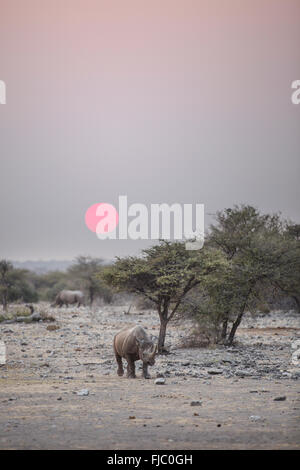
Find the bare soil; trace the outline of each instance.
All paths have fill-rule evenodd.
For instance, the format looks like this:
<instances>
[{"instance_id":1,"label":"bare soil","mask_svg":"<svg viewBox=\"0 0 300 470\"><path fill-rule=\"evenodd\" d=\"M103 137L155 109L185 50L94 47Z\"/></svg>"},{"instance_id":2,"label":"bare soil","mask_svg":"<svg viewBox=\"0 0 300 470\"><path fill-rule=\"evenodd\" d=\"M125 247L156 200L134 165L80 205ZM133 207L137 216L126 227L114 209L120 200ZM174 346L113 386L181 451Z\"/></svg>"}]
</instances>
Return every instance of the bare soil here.
<instances>
[{"instance_id":1,"label":"bare soil","mask_svg":"<svg viewBox=\"0 0 300 470\"><path fill-rule=\"evenodd\" d=\"M151 380L141 379L141 370L137 371L138 379L118 378L112 350L112 337L125 324L137 323L147 327L150 333L157 335L159 326L155 312L134 312L128 316L122 313L125 308L108 307L92 310L81 308L48 309L56 318L57 330L47 330L48 324L43 322L32 324L14 323L0 325L0 339L5 342L7 350L7 363L0 367L0 449L229 449L300 449L300 392L298 371L290 362L291 342L300 337L299 317L277 313L266 319L246 319L244 327L239 330L237 346L230 348L182 349L177 346L185 331L177 325L170 325L168 335L170 354L158 357L155 366L150 368ZM165 385L155 385L156 373L163 375L166 380ZM81 396L76 393L88 389L88 395ZM201 403L191 407L192 401ZM279 397L286 397L281 400L273 400ZM255 328L248 328L252 322Z\"/></svg>"}]
</instances>

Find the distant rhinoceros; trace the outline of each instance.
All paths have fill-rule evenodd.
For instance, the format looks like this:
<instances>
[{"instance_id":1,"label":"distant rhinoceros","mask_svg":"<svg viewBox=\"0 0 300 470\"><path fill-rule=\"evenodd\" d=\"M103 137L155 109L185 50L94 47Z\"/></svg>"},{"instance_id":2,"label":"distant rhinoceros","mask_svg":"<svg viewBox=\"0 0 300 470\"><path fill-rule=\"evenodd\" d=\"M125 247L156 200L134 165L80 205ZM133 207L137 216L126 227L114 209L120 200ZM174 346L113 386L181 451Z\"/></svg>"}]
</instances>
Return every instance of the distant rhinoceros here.
<instances>
[{"instance_id":1,"label":"distant rhinoceros","mask_svg":"<svg viewBox=\"0 0 300 470\"><path fill-rule=\"evenodd\" d=\"M155 356L157 352L157 347L141 326L134 326L132 327L127 327L121 330L114 338L113 344L116 360L118 364L118 368L117 372L119 376L123 376L124 372L123 368L122 359L124 357L127 361L127 378L135 378L135 361L140 359L143 363L143 378L150 378L148 371L148 365L155 365Z\"/></svg>"},{"instance_id":2,"label":"distant rhinoceros","mask_svg":"<svg viewBox=\"0 0 300 470\"><path fill-rule=\"evenodd\" d=\"M66 306L77 303L77 306L80 307L84 302L84 295L82 291L78 290L61 290L63 291L59 292L55 299L54 305L53 303L52 306L57 306L57 304L60 308L62 305L66 305Z\"/></svg>"}]
</instances>

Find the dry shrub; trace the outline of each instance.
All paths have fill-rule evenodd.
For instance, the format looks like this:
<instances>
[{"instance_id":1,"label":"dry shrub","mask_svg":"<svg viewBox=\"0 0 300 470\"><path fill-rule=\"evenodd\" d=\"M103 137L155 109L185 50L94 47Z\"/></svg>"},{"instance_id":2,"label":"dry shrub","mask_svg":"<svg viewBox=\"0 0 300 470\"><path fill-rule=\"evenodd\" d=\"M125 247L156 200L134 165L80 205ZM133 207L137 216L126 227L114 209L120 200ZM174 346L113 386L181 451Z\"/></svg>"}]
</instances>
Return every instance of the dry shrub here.
<instances>
[{"instance_id":1,"label":"dry shrub","mask_svg":"<svg viewBox=\"0 0 300 470\"><path fill-rule=\"evenodd\" d=\"M257 307L257 311L265 314L269 314L271 310L270 309L269 305L265 303L260 303Z\"/></svg>"},{"instance_id":2,"label":"dry shrub","mask_svg":"<svg viewBox=\"0 0 300 470\"><path fill-rule=\"evenodd\" d=\"M190 334L181 339L178 345L176 346L179 348L203 348L208 347L216 342L214 338L213 335L211 335L207 329L203 328L202 328L197 325L191 330Z\"/></svg>"}]
</instances>

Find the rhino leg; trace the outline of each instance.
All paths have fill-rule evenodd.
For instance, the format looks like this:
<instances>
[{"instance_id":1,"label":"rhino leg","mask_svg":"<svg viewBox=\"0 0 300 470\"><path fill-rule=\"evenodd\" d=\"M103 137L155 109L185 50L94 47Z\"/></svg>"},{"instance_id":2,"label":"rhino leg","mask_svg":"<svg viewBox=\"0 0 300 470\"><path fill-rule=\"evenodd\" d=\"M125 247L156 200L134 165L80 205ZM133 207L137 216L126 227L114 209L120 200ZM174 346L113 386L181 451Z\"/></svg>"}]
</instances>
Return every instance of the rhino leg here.
<instances>
[{"instance_id":1,"label":"rhino leg","mask_svg":"<svg viewBox=\"0 0 300 470\"><path fill-rule=\"evenodd\" d=\"M136 378L135 371L135 365L134 361L130 355L127 355L126 358L128 364L127 367L127 377L130 378Z\"/></svg>"},{"instance_id":2,"label":"rhino leg","mask_svg":"<svg viewBox=\"0 0 300 470\"><path fill-rule=\"evenodd\" d=\"M118 364L118 368L117 372L118 376L123 376L124 374L124 372L122 360L121 356L119 356L116 352L115 354L116 360Z\"/></svg>"},{"instance_id":3,"label":"rhino leg","mask_svg":"<svg viewBox=\"0 0 300 470\"><path fill-rule=\"evenodd\" d=\"M151 378L148 372L148 365L147 363L143 363L143 376L145 379L149 379Z\"/></svg>"}]
</instances>

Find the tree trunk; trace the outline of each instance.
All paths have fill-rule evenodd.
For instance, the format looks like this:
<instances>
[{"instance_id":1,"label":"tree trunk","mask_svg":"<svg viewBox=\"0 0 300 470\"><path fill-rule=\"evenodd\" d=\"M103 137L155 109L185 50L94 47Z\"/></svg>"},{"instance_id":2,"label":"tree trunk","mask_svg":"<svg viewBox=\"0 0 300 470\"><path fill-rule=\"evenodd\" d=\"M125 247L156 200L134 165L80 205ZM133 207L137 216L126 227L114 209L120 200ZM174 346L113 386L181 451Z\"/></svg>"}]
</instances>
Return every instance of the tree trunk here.
<instances>
[{"instance_id":1,"label":"tree trunk","mask_svg":"<svg viewBox=\"0 0 300 470\"><path fill-rule=\"evenodd\" d=\"M223 320L222 326L221 339L224 340L225 340L227 335L228 320L227 318Z\"/></svg>"},{"instance_id":2,"label":"tree trunk","mask_svg":"<svg viewBox=\"0 0 300 470\"><path fill-rule=\"evenodd\" d=\"M91 287L90 286L89 293L90 301L90 305L92 306L94 299L94 289Z\"/></svg>"},{"instance_id":3,"label":"tree trunk","mask_svg":"<svg viewBox=\"0 0 300 470\"><path fill-rule=\"evenodd\" d=\"M230 333L227 340L225 344L230 346L233 342L236 331L241 322L243 316L246 308L249 297L255 284L256 283L251 283L250 287L248 292L244 298L244 302L236 319L233 323Z\"/></svg>"},{"instance_id":4,"label":"tree trunk","mask_svg":"<svg viewBox=\"0 0 300 470\"><path fill-rule=\"evenodd\" d=\"M7 297L5 293L4 292L2 299L3 310L6 311L7 311Z\"/></svg>"},{"instance_id":5,"label":"tree trunk","mask_svg":"<svg viewBox=\"0 0 300 470\"><path fill-rule=\"evenodd\" d=\"M166 319L162 318L160 318L160 327L158 343L158 353L160 354L163 352L164 348L165 338L166 334L166 330L168 321Z\"/></svg>"},{"instance_id":6,"label":"tree trunk","mask_svg":"<svg viewBox=\"0 0 300 470\"><path fill-rule=\"evenodd\" d=\"M244 308L240 313L237 318L234 322L231 329L230 333L226 342L226 346L227 345L231 346L233 342L236 331L241 322L244 312Z\"/></svg>"},{"instance_id":7,"label":"tree trunk","mask_svg":"<svg viewBox=\"0 0 300 470\"><path fill-rule=\"evenodd\" d=\"M300 298L298 296L294 295L292 297L294 300L297 306L297 310L299 314L300 312Z\"/></svg>"}]
</instances>

